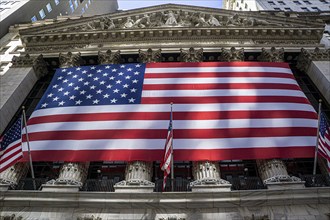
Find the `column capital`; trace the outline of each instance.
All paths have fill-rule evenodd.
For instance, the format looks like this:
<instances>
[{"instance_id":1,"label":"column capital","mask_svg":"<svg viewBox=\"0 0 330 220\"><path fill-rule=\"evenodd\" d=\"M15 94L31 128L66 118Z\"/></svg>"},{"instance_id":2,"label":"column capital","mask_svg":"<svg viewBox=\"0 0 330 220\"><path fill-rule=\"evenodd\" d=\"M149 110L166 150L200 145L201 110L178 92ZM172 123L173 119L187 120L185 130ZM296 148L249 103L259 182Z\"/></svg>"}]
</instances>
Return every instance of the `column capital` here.
<instances>
[{"instance_id":1,"label":"column capital","mask_svg":"<svg viewBox=\"0 0 330 220\"><path fill-rule=\"evenodd\" d=\"M69 52L65 54L61 53L59 53L59 60L60 66L61 68L65 68L79 66L82 64L82 61L80 52L76 54L74 54L70 52Z\"/></svg>"},{"instance_id":2,"label":"column capital","mask_svg":"<svg viewBox=\"0 0 330 220\"><path fill-rule=\"evenodd\" d=\"M182 49L180 51L180 60L183 62L202 62L203 60L203 48L196 50L192 47L188 49L190 50L186 50Z\"/></svg>"},{"instance_id":3,"label":"column capital","mask_svg":"<svg viewBox=\"0 0 330 220\"><path fill-rule=\"evenodd\" d=\"M150 48L146 51L139 50L139 58L140 62L144 63L161 62L162 60L162 58L161 49L155 50L153 50Z\"/></svg>"},{"instance_id":4,"label":"column capital","mask_svg":"<svg viewBox=\"0 0 330 220\"><path fill-rule=\"evenodd\" d=\"M236 47L231 47L230 50L229 50L222 48L221 51L220 60L223 61L229 62L236 61L244 61L244 48L238 49L234 48Z\"/></svg>"},{"instance_id":5,"label":"column capital","mask_svg":"<svg viewBox=\"0 0 330 220\"><path fill-rule=\"evenodd\" d=\"M38 79L48 74L48 65L46 61L44 59L42 54L36 57L37 56L30 56L28 53L24 55L26 56L14 56L12 59L12 64L11 68L18 68L29 67L33 67L34 70Z\"/></svg>"},{"instance_id":6,"label":"column capital","mask_svg":"<svg viewBox=\"0 0 330 220\"><path fill-rule=\"evenodd\" d=\"M260 57L260 61L269 62L284 62L284 48L277 49L277 51L275 47L273 47L269 50L264 49L266 48L262 48L262 51Z\"/></svg>"},{"instance_id":7,"label":"column capital","mask_svg":"<svg viewBox=\"0 0 330 220\"><path fill-rule=\"evenodd\" d=\"M312 61L329 61L330 59L330 49L321 49L317 47L312 51L313 50L307 50L303 48L302 47L301 52L299 56L298 57L297 64L297 68L303 71L307 71L307 70L309 66Z\"/></svg>"},{"instance_id":8,"label":"column capital","mask_svg":"<svg viewBox=\"0 0 330 220\"><path fill-rule=\"evenodd\" d=\"M121 57L120 50L113 52L110 49L105 52L105 53L101 51L98 52L98 60L99 64L117 64L121 63Z\"/></svg>"}]
</instances>

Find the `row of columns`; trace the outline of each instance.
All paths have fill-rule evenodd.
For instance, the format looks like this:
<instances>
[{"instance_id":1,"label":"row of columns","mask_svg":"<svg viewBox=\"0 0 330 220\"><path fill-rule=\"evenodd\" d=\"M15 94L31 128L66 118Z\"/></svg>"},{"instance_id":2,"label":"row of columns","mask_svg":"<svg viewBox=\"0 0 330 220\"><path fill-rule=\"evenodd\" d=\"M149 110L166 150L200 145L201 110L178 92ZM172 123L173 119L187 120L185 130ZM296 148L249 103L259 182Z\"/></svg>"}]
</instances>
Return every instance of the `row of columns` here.
<instances>
[{"instance_id":1,"label":"row of columns","mask_svg":"<svg viewBox=\"0 0 330 220\"><path fill-rule=\"evenodd\" d=\"M195 180L191 184L192 187L203 188L203 186L212 186L213 189L218 186L227 190L231 187L228 181L221 179L219 165L217 162L205 161L193 162L193 176ZM151 182L152 172L152 163L143 161L133 161L128 163L126 169L125 180L117 183L116 187L119 189L131 186L139 187L143 186L154 187L154 183ZM278 159L271 160L257 160L259 174L266 184L283 182L294 183L302 183L300 179L296 177L290 177L287 172L284 162ZM49 181L46 185L50 186L63 185L71 185L81 187L87 176L89 163L64 163L60 170L59 177L55 180ZM18 163L18 164L1 173L0 176L0 183L15 184L27 171L27 167L23 169L18 169L19 165L25 167L25 164ZM79 66L82 62L80 53L74 54L70 52L66 54L59 53L60 68L64 68ZM272 48L268 51L262 48L261 61L280 62L284 62L284 52L283 48L279 50ZM203 58L203 49L195 50L193 47L188 50L181 50L180 58L184 62L201 62ZM244 61L244 49L237 50L232 48L229 50L222 49L222 61ZM161 62L161 50L155 50L149 49L145 52L139 51L140 61L145 63L150 62ZM120 63L121 59L119 51L113 53L109 50L105 53L99 52L99 63L103 64Z\"/></svg>"}]
</instances>

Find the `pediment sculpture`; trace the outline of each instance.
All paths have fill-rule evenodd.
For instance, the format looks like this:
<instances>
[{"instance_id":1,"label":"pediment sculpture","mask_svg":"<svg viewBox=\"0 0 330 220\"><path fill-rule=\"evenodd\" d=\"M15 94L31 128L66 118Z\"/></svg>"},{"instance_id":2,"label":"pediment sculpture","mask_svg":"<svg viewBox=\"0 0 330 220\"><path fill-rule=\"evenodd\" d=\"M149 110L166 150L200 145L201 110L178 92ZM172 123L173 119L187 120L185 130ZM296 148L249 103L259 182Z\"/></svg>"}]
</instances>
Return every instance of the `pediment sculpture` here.
<instances>
[{"instance_id":1,"label":"pediment sculpture","mask_svg":"<svg viewBox=\"0 0 330 220\"><path fill-rule=\"evenodd\" d=\"M94 20L83 22L84 23L61 29L55 29L50 32L67 31L73 31L77 32L84 31L107 30L118 29L131 29L152 28L175 27L247 27L270 26L280 26L284 27L291 26L287 23L271 22L269 21L241 15L237 13L230 15L224 15L220 13L211 13L184 11L186 10L166 10L148 13L144 13L139 15L129 15L125 17L119 17L115 15L117 14L111 15L97 16Z\"/></svg>"}]
</instances>

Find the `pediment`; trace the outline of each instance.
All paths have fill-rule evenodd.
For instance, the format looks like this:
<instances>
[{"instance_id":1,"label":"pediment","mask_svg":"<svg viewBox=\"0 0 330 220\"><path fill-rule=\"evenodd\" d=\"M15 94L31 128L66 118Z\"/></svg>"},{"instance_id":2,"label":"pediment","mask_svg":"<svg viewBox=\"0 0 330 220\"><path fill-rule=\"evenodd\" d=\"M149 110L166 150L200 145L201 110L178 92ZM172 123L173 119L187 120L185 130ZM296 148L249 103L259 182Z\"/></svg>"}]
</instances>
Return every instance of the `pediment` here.
<instances>
[{"instance_id":1,"label":"pediment","mask_svg":"<svg viewBox=\"0 0 330 220\"><path fill-rule=\"evenodd\" d=\"M152 29L177 29L188 28L192 29L197 28L265 28L277 27L276 28L295 27L306 28L324 25L320 23L301 21L300 19L276 16L265 13L253 12L243 12L209 8L171 4L162 5L120 12L109 14L90 17L81 17L81 18L57 23L44 25L20 31L26 35L33 34L70 33L74 33L102 31Z\"/></svg>"},{"instance_id":2,"label":"pediment","mask_svg":"<svg viewBox=\"0 0 330 220\"><path fill-rule=\"evenodd\" d=\"M194 45L199 47L210 48L241 45L249 46L262 45L286 45L295 46L300 48L304 45L318 44L323 35L324 25L321 21L310 21L292 17L288 17L282 13L276 15L272 12L242 12L219 9L172 4L162 5L90 17L86 17L61 19L20 30L20 35L26 52L40 54L54 53L68 50L79 51L91 54L95 53L96 49L110 49L125 50L157 48L161 45L162 48L188 48Z\"/></svg>"}]
</instances>

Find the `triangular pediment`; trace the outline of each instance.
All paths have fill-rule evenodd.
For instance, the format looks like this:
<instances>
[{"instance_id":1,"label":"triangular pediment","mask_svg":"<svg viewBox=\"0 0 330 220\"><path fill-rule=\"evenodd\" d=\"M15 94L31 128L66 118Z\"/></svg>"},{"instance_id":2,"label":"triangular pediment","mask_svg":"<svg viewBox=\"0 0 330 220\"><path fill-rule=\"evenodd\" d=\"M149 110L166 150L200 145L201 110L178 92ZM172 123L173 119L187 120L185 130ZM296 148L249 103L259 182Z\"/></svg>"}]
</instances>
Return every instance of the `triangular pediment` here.
<instances>
[{"instance_id":1,"label":"triangular pediment","mask_svg":"<svg viewBox=\"0 0 330 220\"><path fill-rule=\"evenodd\" d=\"M30 53L53 53L65 50L71 50L89 53L95 53L95 48L125 50L155 48L179 48L195 46L207 48L241 45L251 46L260 45L275 45L283 44L300 46L318 43L323 35L324 25L321 21L301 19L281 13L267 12L243 12L201 7L171 4L150 7L137 9L90 17L68 18L60 18L56 20L38 24L28 28L20 30L20 34L25 50Z\"/></svg>"},{"instance_id":2,"label":"triangular pediment","mask_svg":"<svg viewBox=\"0 0 330 220\"><path fill-rule=\"evenodd\" d=\"M301 27L305 28L318 26L322 26L322 23L308 22L295 18L290 18L283 16L272 16L268 13L230 11L228 10L209 8L171 4L162 5L137 9L109 14L90 17L82 17L78 19L70 19L57 23L44 25L28 29L21 31L24 35L33 34L68 33L93 32L98 31L121 30L154 29L166 29L171 28L175 29L184 28L259 28L263 27L266 28L275 27L279 28L292 27Z\"/></svg>"}]
</instances>

